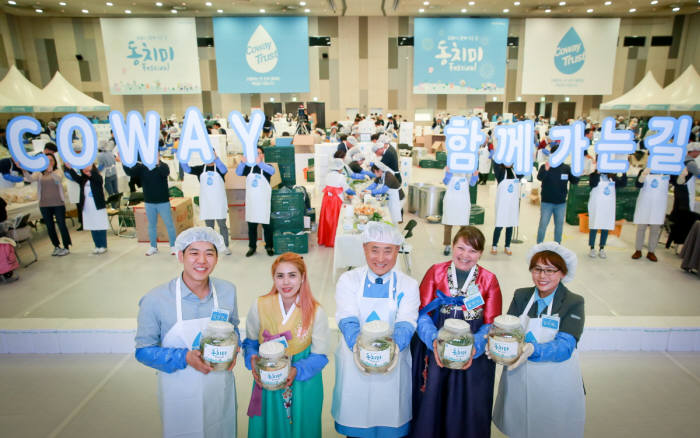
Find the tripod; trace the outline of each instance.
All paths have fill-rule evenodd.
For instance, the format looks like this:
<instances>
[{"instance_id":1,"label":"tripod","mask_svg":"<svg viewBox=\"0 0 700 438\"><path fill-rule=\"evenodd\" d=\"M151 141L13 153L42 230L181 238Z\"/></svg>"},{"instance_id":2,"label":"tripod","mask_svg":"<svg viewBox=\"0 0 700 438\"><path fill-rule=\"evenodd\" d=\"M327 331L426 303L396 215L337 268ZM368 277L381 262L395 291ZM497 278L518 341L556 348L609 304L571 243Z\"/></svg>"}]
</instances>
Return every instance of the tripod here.
<instances>
[{"instance_id":1,"label":"tripod","mask_svg":"<svg viewBox=\"0 0 700 438\"><path fill-rule=\"evenodd\" d=\"M306 120L299 119L296 127L295 134L302 135L308 135L309 133L307 122Z\"/></svg>"}]
</instances>

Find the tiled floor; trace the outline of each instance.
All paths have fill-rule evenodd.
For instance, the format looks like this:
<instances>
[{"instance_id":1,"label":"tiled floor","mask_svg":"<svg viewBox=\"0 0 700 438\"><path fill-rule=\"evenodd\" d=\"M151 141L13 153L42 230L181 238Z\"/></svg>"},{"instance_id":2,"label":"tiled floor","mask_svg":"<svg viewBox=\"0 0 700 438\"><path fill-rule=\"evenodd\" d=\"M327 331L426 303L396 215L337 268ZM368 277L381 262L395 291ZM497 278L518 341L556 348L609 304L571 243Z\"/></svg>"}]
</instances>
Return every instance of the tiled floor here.
<instances>
[{"instance_id":1,"label":"tiled floor","mask_svg":"<svg viewBox=\"0 0 700 438\"><path fill-rule=\"evenodd\" d=\"M154 372L138 363L129 355L64 355L44 356L0 355L0 429L4 437L81 436L158 436L160 429ZM143 255L148 245L109 235L109 253L94 257L89 232L71 232L74 243L71 255L59 258L50 256L51 248L45 233L34 240L41 259L19 273L21 281L0 287L0 318L135 318L139 299L147 290L179 274L176 258L167 254L167 244L161 244L161 253L151 258ZM582 364L587 391L587 436L614 437L698 436L700 417L696 413L700 398L700 354L581 352ZM579 254L578 271L569 289L585 297L587 315L616 316L698 316L700 312L700 284L698 277L680 270L680 260L670 249L658 248L659 263L630 259L635 229L627 223L620 238L609 238L607 260L588 258L587 237L575 227L565 225L564 244ZM261 249L253 258L245 258L246 242L236 241L232 243L233 256L222 256L214 274L237 285L240 316L244 316L256 297L268 291L271 284L269 268L272 260ZM498 275L507 307L514 289L532 284L525 257L534 240L540 211L525 201L521 203L519 238L525 243L512 245L513 257L500 252L496 257L485 252L480 264ZM304 257L309 267L311 288L331 318L334 312L334 274L331 270L333 249L317 247L314 235L310 236L310 253ZM419 279L431 264L447 259L442 255L442 226L420 222L412 239L414 276ZM240 434L245 437L247 428L245 416L252 380L240 364L237 368ZM480 186L477 204L486 207L486 224L480 227L491 245L495 185ZM324 426L328 436L333 436L330 406L333 384L333 359L324 373L325 390ZM441 180L441 170L414 169L414 181ZM21 254L30 254L24 247Z\"/></svg>"}]
</instances>

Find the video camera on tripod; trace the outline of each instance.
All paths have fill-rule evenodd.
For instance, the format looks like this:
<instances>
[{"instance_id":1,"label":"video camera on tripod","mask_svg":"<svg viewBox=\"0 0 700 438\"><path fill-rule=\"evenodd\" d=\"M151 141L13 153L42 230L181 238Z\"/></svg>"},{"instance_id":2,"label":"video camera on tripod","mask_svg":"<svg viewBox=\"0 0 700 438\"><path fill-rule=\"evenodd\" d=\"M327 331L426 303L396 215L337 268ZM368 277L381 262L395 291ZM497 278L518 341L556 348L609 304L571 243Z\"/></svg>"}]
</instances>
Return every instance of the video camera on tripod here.
<instances>
[{"instance_id":1,"label":"video camera on tripod","mask_svg":"<svg viewBox=\"0 0 700 438\"><path fill-rule=\"evenodd\" d=\"M308 115L305 108L303 104L301 104L298 109L297 124L296 128L295 133L301 135L308 135L310 126L309 125L309 120Z\"/></svg>"}]
</instances>

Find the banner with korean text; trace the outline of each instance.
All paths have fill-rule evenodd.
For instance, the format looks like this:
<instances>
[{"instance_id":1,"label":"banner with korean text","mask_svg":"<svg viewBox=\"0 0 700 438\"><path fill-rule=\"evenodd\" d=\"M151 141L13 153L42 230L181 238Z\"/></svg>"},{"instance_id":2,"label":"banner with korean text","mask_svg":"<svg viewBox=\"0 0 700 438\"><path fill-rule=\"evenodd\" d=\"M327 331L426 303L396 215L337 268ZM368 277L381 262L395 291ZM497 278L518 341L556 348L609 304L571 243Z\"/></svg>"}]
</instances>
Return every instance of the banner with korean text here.
<instances>
[{"instance_id":1,"label":"banner with korean text","mask_svg":"<svg viewBox=\"0 0 700 438\"><path fill-rule=\"evenodd\" d=\"M617 43L620 22L620 18L606 19L538 19L526 19L523 57L522 94L538 94L559 95L566 94L589 95L611 95Z\"/></svg>"},{"instance_id":2,"label":"banner with korean text","mask_svg":"<svg viewBox=\"0 0 700 438\"><path fill-rule=\"evenodd\" d=\"M260 93L309 92L309 68L308 53L309 49L307 17L217 17L213 19L219 93Z\"/></svg>"},{"instance_id":3,"label":"banner with korean text","mask_svg":"<svg viewBox=\"0 0 700 438\"><path fill-rule=\"evenodd\" d=\"M416 18L414 22L414 73L413 94L503 94L505 89L505 78L508 19L486 18Z\"/></svg>"},{"instance_id":4,"label":"banner with korean text","mask_svg":"<svg viewBox=\"0 0 700 438\"><path fill-rule=\"evenodd\" d=\"M102 37L106 59L110 93L118 95L147 94L201 94L201 86L195 22L194 18L169 18L165 19L147 18L131 18L127 19L117 18L104 18L100 20Z\"/></svg>"}]
</instances>

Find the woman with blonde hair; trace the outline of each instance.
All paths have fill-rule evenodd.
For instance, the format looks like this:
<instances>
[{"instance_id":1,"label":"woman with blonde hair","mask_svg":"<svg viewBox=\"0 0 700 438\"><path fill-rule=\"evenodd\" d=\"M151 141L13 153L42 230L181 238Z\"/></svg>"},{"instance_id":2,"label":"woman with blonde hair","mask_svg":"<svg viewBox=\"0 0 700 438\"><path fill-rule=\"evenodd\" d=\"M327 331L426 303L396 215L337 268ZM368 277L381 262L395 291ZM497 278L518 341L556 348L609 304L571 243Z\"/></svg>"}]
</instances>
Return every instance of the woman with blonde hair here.
<instances>
[{"instance_id":1,"label":"woman with blonde hair","mask_svg":"<svg viewBox=\"0 0 700 438\"><path fill-rule=\"evenodd\" d=\"M246 321L246 339L243 343L246 367L251 370L255 381L248 411L249 421L248 437L321 437L321 413L323 401L323 388L321 372L328 362L326 355L329 334L327 314L313 296L309 284L306 266L302 257L296 253L287 252L276 258L271 267L273 285L270 292L258 298L248 313ZM262 388L256 364L260 344L269 341L279 341L286 347L286 356L292 360L285 388L275 391L269 391Z\"/></svg>"}]
</instances>

